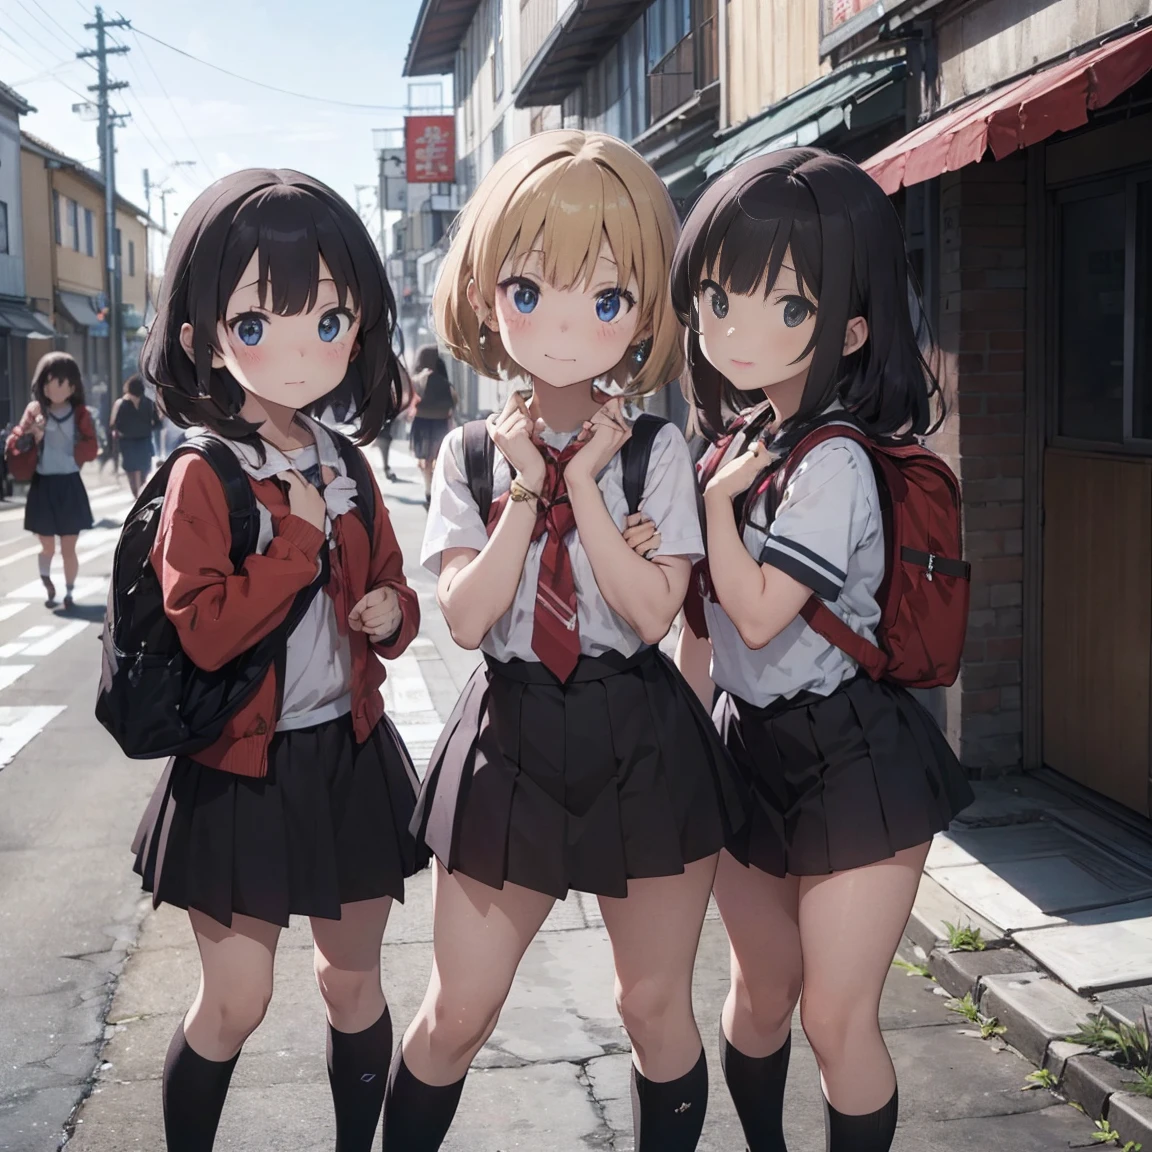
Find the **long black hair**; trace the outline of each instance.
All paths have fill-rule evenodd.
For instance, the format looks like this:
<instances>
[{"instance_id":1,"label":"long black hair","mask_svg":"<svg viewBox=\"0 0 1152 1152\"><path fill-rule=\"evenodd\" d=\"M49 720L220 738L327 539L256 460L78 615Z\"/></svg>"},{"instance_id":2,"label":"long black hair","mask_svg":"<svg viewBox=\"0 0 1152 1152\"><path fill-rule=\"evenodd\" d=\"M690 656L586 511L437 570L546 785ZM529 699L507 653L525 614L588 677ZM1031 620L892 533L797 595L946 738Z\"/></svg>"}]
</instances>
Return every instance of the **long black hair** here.
<instances>
[{"instance_id":1,"label":"long black hair","mask_svg":"<svg viewBox=\"0 0 1152 1152\"><path fill-rule=\"evenodd\" d=\"M715 435L723 429L722 404L737 412L762 401L763 393L739 391L701 352L697 308L702 279L709 277L734 294L748 295L760 286L767 297L789 252L801 292L817 303L813 334L800 359L814 353L798 412L779 430L781 447L795 442L809 424L838 399L875 438L922 435L938 429L945 413L939 384L919 345L910 309L910 282L902 229L894 207L878 185L852 161L815 149L788 149L749 160L724 173L705 190L685 221L673 260L671 279L672 304L685 327L692 401L708 432ZM858 315L868 322L868 336L862 347L845 357L843 347L847 322Z\"/></svg>"},{"instance_id":2,"label":"long black hair","mask_svg":"<svg viewBox=\"0 0 1152 1152\"><path fill-rule=\"evenodd\" d=\"M196 198L176 229L167 260L160 303L141 354L141 373L156 385L162 408L178 427L204 425L228 438L247 440L260 449L257 426L239 418L245 391L227 370L211 367L228 301L253 255L258 253L259 287L262 300L271 284L272 311L292 316L315 306L321 258L330 271L342 307L349 299L359 315L358 349L340 386L308 407L314 416L339 399L355 409L359 444L369 443L404 404L402 378L392 345L397 307L376 248L360 218L342 198L318 180L292 170L245 169L218 180ZM190 359L179 342L182 324L192 324L194 357Z\"/></svg>"}]
</instances>

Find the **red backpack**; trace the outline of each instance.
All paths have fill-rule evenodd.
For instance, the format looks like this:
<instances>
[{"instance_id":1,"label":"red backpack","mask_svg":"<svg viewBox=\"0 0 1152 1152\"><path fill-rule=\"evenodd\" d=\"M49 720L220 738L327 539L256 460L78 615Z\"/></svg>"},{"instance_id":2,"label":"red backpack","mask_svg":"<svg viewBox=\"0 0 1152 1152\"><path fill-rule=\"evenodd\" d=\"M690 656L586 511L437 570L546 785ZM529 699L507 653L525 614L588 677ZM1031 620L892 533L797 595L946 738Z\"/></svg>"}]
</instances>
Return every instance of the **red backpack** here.
<instances>
[{"instance_id":1,"label":"red backpack","mask_svg":"<svg viewBox=\"0 0 1152 1152\"><path fill-rule=\"evenodd\" d=\"M962 560L961 499L958 481L943 459L918 443L891 445L875 441L855 426L830 422L803 437L768 481L778 501L807 452L832 437L851 439L867 451L872 462L880 496L886 554L885 575L877 596L881 612L874 645L851 629L814 595L801 608L801 615L812 629L849 655L876 680L883 678L913 689L953 684L959 673L967 625L970 590L970 565Z\"/></svg>"}]
</instances>

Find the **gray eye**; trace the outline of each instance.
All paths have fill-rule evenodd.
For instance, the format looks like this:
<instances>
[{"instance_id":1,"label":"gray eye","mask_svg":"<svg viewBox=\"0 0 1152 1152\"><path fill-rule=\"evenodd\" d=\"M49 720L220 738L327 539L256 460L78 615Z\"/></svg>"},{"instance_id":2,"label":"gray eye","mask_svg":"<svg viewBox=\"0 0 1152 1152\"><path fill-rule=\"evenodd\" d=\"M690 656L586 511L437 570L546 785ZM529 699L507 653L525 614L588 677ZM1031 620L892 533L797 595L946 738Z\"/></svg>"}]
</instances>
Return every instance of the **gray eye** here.
<instances>
[{"instance_id":1,"label":"gray eye","mask_svg":"<svg viewBox=\"0 0 1152 1152\"><path fill-rule=\"evenodd\" d=\"M783 318L786 326L793 328L803 324L814 311L808 302L798 297L791 297L784 304Z\"/></svg>"},{"instance_id":2,"label":"gray eye","mask_svg":"<svg viewBox=\"0 0 1152 1152\"><path fill-rule=\"evenodd\" d=\"M722 319L727 316L729 309L729 303L725 293L721 290L714 288L708 288L711 295L711 307L714 315L718 318Z\"/></svg>"}]
</instances>

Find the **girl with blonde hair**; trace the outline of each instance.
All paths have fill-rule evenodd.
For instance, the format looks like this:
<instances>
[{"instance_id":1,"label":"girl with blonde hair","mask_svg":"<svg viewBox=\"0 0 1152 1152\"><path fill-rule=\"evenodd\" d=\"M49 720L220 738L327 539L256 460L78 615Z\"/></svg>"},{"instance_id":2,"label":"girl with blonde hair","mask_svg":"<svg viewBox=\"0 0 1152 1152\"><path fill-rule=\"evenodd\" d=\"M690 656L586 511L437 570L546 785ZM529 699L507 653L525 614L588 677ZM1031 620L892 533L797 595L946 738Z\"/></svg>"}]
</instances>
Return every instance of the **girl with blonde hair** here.
<instances>
[{"instance_id":1,"label":"girl with blonde hair","mask_svg":"<svg viewBox=\"0 0 1152 1152\"><path fill-rule=\"evenodd\" d=\"M699 1139L707 1103L707 1070L691 1002L692 967L720 849L743 819L742 800L710 718L658 646L682 604L691 566L703 551L689 450L678 429L662 422L655 428L643 477L643 508L658 532L641 556L630 545L626 470L636 424L597 387L611 381L633 397L653 392L682 371L681 329L671 310L668 283L677 220L664 187L638 154L617 139L596 133L560 131L539 134L510 150L485 178L463 213L433 300L438 336L453 354L486 376L520 377L532 385L529 399L514 391L500 415L449 433L437 462L421 560L438 578L437 597L456 642L484 652L484 661L466 686L430 762L412 827L435 855L434 966L427 994L392 1064L385 1107L384 1146L390 1152L432 1152L440 1147L454 1114L470 1062L492 1032L522 956L556 901L573 889L597 895L613 950L618 1008L632 1042L634 1117L638 1152L690 1152Z\"/></svg>"}]
</instances>

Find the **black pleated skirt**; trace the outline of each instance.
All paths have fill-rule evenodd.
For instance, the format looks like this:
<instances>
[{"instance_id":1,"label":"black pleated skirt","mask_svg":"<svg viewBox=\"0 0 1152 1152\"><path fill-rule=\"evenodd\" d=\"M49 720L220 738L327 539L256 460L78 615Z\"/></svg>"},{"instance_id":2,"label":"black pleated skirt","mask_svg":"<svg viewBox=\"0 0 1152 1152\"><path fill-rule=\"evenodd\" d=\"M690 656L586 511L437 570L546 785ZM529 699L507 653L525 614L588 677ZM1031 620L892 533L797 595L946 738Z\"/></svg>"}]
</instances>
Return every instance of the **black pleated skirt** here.
<instances>
[{"instance_id":1,"label":"black pleated skirt","mask_svg":"<svg viewBox=\"0 0 1152 1152\"><path fill-rule=\"evenodd\" d=\"M404 745L389 718L383 717L364 744L356 743L350 714L309 728L275 733L269 748L267 776L254 779L207 767L182 756L169 761L141 822L133 845L135 869L153 900L203 912L228 926L235 912L287 927L290 914L339 920L342 904L386 896L403 901L405 879L426 865L408 829L414 809L418 780Z\"/></svg>"},{"instance_id":2,"label":"black pleated skirt","mask_svg":"<svg viewBox=\"0 0 1152 1152\"><path fill-rule=\"evenodd\" d=\"M446 418L438 418L417 416L412 419L409 437L412 454L418 460L430 460L437 456L443 441L450 429L450 420Z\"/></svg>"},{"instance_id":3,"label":"black pleated skirt","mask_svg":"<svg viewBox=\"0 0 1152 1152\"><path fill-rule=\"evenodd\" d=\"M41 536L70 536L93 527L93 518L86 490L79 472L62 474L33 474L25 506L24 529Z\"/></svg>"},{"instance_id":4,"label":"black pleated skirt","mask_svg":"<svg viewBox=\"0 0 1152 1152\"><path fill-rule=\"evenodd\" d=\"M720 695L715 712L716 724L753 797L751 818L728 846L738 861L774 875L819 875L868 865L930 840L975 798L964 772L935 721L905 689L860 674L826 697L807 692L760 709L727 693Z\"/></svg>"},{"instance_id":5,"label":"black pleated skirt","mask_svg":"<svg viewBox=\"0 0 1152 1152\"><path fill-rule=\"evenodd\" d=\"M619 656L583 657L564 686L540 663L485 661L468 682L431 757L412 826L416 835L449 871L458 871L497 889L508 881L562 899L570 889L614 897L625 897L629 879L681 874L686 864L717 852L737 831L747 815L744 790L705 710L670 661L654 647L628 659Z\"/></svg>"}]
</instances>

